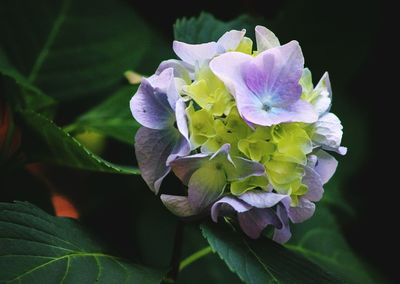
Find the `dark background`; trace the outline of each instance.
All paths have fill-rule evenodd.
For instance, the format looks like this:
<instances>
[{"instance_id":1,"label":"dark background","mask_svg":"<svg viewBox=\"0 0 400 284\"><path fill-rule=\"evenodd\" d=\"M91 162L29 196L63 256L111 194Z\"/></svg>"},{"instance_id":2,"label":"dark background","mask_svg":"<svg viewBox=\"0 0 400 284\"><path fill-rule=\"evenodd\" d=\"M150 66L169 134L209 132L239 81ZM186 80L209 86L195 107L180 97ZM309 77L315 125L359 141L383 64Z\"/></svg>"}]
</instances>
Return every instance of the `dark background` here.
<instances>
[{"instance_id":1,"label":"dark background","mask_svg":"<svg viewBox=\"0 0 400 284\"><path fill-rule=\"evenodd\" d=\"M178 17L198 16L201 11L206 11L223 20L230 20L244 13L258 18L278 36L282 44L296 38L301 44L307 65L312 71L315 84L326 69L330 74L334 93L333 110L342 120L344 127L343 145L350 147L346 157L337 157L340 163L334 189L342 192L344 203L349 204L351 213L339 206L333 206L346 237L351 245L364 261L391 280L400 280L396 261L398 237L394 233L398 224L397 201L396 193L398 185L395 169L398 142L393 136L397 128L391 126L395 112L393 99L399 92L398 82L394 75L396 71L395 55L398 48L392 40L399 34L394 31L395 18L389 16L390 9L380 1L306 1L252 0L248 1L170 1L159 7L157 1L129 1L136 11L161 36L167 47L173 40L173 24ZM51 173L55 185L75 202L85 223L123 256L138 258L146 263L147 256L138 245L144 239L154 244L154 253L160 253L159 265L167 262L172 242L175 218L164 210L139 177L126 177L88 173L81 173L71 170L52 168ZM2 201L28 200L51 211L50 201L45 202L49 193L38 180L33 179L22 169L3 181ZM110 140L105 157L131 164L134 149ZM62 111L57 118L59 122L68 121L77 113ZM168 179L165 187L179 186L175 180ZM130 188L141 192L140 201ZM155 70L152 63L141 70ZM195 237L188 243L197 243ZM157 245L161 240L167 245ZM152 225L159 227L153 231Z\"/></svg>"}]
</instances>

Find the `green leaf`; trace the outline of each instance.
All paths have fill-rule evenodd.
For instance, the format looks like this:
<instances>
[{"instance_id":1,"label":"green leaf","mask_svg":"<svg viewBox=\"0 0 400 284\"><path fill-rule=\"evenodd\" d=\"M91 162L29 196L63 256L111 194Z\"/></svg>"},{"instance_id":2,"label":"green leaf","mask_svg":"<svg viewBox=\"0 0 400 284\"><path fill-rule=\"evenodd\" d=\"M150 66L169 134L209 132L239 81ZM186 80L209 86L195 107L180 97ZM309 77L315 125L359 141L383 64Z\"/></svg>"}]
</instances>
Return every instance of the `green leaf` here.
<instances>
[{"instance_id":1,"label":"green leaf","mask_svg":"<svg viewBox=\"0 0 400 284\"><path fill-rule=\"evenodd\" d=\"M251 18L249 16L243 15L229 22L225 22L218 20L210 14L202 12L199 17L186 18L178 19L174 25L174 35L176 40L194 44L197 43L203 43L211 41L215 41L226 32L233 29L239 30L246 29L248 33L247 36L251 36L254 35L254 27L257 19Z\"/></svg>"},{"instance_id":2,"label":"green leaf","mask_svg":"<svg viewBox=\"0 0 400 284\"><path fill-rule=\"evenodd\" d=\"M129 101L135 92L137 87L133 86L129 86L119 90L104 101L81 116L71 125L67 129L75 131L85 131L85 130L97 132L109 136L126 143L133 144L135 133L140 126L134 119L131 114L129 107Z\"/></svg>"},{"instance_id":3,"label":"green leaf","mask_svg":"<svg viewBox=\"0 0 400 284\"><path fill-rule=\"evenodd\" d=\"M24 143L25 149L30 155L30 159L37 159L44 162L48 162L64 166L95 171L126 174L139 174L139 169L116 165L106 161L92 153L75 139L65 132L50 120L42 115L31 111L21 111L20 115L24 123L29 130L22 139ZM29 137L29 141L26 141L27 137Z\"/></svg>"},{"instance_id":4,"label":"green leaf","mask_svg":"<svg viewBox=\"0 0 400 284\"><path fill-rule=\"evenodd\" d=\"M364 265L357 257L341 234L335 219L327 207L322 204L318 206L314 217L309 220L301 224L293 225L292 232L294 237L285 246L293 251L301 254L312 261L318 264L326 270L337 275L348 283L374 283Z\"/></svg>"},{"instance_id":5,"label":"green leaf","mask_svg":"<svg viewBox=\"0 0 400 284\"><path fill-rule=\"evenodd\" d=\"M160 283L163 276L163 272L136 264L109 254L101 246L94 242L89 234L75 221L71 219L53 217L29 203L17 202L13 203L0 203L0 283L7 283L144 283Z\"/></svg>"},{"instance_id":6,"label":"green leaf","mask_svg":"<svg viewBox=\"0 0 400 284\"><path fill-rule=\"evenodd\" d=\"M266 238L255 240L250 240L242 234L234 231L225 224L208 223L200 225L204 236L212 247L226 263L230 269L234 272L246 283L340 283L340 281L324 271L318 266L309 261L303 257Z\"/></svg>"},{"instance_id":7,"label":"green leaf","mask_svg":"<svg viewBox=\"0 0 400 284\"><path fill-rule=\"evenodd\" d=\"M54 98L61 100L71 100L78 97L98 94L103 91L111 89L123 80L124 71L137 67L147 51L152 36L150 31L139 16L135 14L133 10L126 1L110 0L99 1L91 0L86 1L66 0L55 1L45 0L34 2L27 0L5 0L0 3L0 32L2 36L2 47L10 63L16 67L19 73L26 77L29 84L35 85Z\"/></svg>"},{"instance_id":8,"label":"green leaf","mask_svg":"<svg viewBox=\"0 0 400 284\"><path fill-rule=\"evenodd\" d=\"M46 95L39 89L35 86L30 83L27 78L18 72L9 62L1 47L0 48L0 74L10 79L24 92L24 96L21 95L21 92L18 92L17 97L12 98L10 94L10 100L17 104L21 107L26 107L33 110L42 110L46 108L55 104L55 100L50 97Z\"/></svg>"}]
</instances>

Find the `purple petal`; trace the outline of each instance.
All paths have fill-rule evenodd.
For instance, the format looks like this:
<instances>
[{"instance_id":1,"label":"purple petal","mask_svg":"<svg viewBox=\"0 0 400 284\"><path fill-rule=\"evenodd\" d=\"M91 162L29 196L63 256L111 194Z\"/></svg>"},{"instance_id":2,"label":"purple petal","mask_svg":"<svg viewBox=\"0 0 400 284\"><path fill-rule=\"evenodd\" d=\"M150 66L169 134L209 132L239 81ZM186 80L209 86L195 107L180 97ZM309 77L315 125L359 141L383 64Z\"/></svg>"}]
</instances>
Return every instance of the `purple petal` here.
<instances>
[{"instance_id":1,"label":"purple petal","mask_svg":"<svg viewBox=\"0 0 400 284\"><path fill-rule=\"evenodd\" d=\"M167 165L167 161L172 152L180 152L175 145L179 144L181 137L176 129L172 128L172 129L157 130L141 127L137 132L135 138L135 151L141 174L143 178L153 192L158 193L163 178L169 173L170 169Z\"/></svg>"},{"instance_id":2,"label":"purple petal","mask_svg":"<svg viewBox=\"0 0 400 284\"><path fill-rule=\"evenodd\" d=\"M194 73L195 70L194 70L193 66L182 61L173 59L169 59L171 60L166 60L162 62L161 63L154 74L158 75L165 70L172 67L173 71L174 77L180 78L184 80L188 85L191 81L190 73Z\"/></svg>"},{"instance_id":3,"label":"purple petal","mask_svg":"<svg viewBox=\"0 0 400 284\"><path fill-rule=\"evenodd\" d=\"M261 26L257 26L255 27L255 31L257 46L257 51L260 52L264 51L271 48L278 46L280 46L280 43L278 39L275 35L275 34L265 27Z\"/></svg>"},{"instance_id":4,"label":"purple petal","mask_svg":"<svg viewBox=\"0 0 400 284\"><path fill-rule=\"evenodd\" d=\"M237 98L238 107L243 117L250 122L259 125L265 126L269 126L281 123L288 122L299 122L312 123L316 121L318 117L313 108L312 105L304 101L300 100L288 106L280 108L276 107L272 107L268 109L263 108L262 104L253 102L249 100L244 100L241 98Z\"/></svg>"},{"instance_id":5,"label":"purple petal","mask_svg":"<svg viewBox=\"0 0 400 284\"><path fill-rule=\"evenodd\" d=\"M180 99L176 101L175 112L177 126L179 131L188 142L190 144L189 136L188 123L186 111L186 106L183 100L181 99Z\"/></svg>"},{"instance_id":6,"label":"purple petal","mask_svg":"<svg viewBox=\"0 0 400 284\"><path fill-rule=\"evenodd\" d=\"M205 161L205 159L204 158L209 156L208 154L202 153L201 154L197 154L185 157L179 158L173 161L170 165L176 176L186 185L188 185L190 178L194 172L202 166Z\"/></svg>"},{"instance_id":7,"label":"purple petal","mask_svg":"<svg viewBox=\"0 0 400 284\"><path fill-rule=\"evenodd\" d=\"M179 136L176 141L175 145L171 151L171 152L167 159L166 164L168 166L170 166L171 163L178 158L181 157L187 156L190 152L191 151L189 142L188 141L185 137L181 136L180 137L178 133L174 134Z\"/></svg>"},{"instance_id":8,"label":"purple petal","mask_svg":"<svg viewBox=\"0 0 400 284\"><path fill-rule=\"evenodd\" d=\"M238 198L255 207L260 208L270 208L274 206L280 202L285 199L289 199L289 203L291 198L287 195L278 194L270 192L258 191L250 191L238 196Z\"/></svg>"},{"instance_id":9,"label":"purple petal","mask_svg":"<svg viewBox=\"0 0 400 284\"><path fill-rule=\"evenodd\" d=\"M158 75L152 75L151 77L147 78L147 80L158 93L163 93L167 95L167 97L169 104L172 109L175 109L175 106L176 102L180 97L177 89L175 83L174 76L174 72L173 68L169 68L164 70Z\"/></svg>"},{"instance_id":10,"label":"purple petal","mask_svg":"<svg viewBox=\"0 0 400 284\"><path fill-rule=\"evenodd\" d=\"M299 83L303 70L304 61L300 47L296 41L293 41L288 44L265 51L254 58L245 54L234 52L225 53L213 59L210 63L210 67L217 77L219 77L235 98L240 113L245 120L251 123L265 126L269 126L285 122L300 122L311 123L316 121L318 117L313 108L309 103L299 100L302 89Z\"/></svg>"},{"instance_id":11,"label":"purple petal","mask_svg":"<svg viewBox=\"0 0 400 284\"><path fill-rule=\"evenodd\" d=\"M315 168L315 170L320 176L322 183L324 184L328 182L335 172L338 164L337 160L332 156L326 152L322 150L318 150L315 154L316 155L318 159L317 164Z\"/></svg>"},{"instance_id":12,"label":"purple petal","mask_svg":"<svg viewBox=\"0 0 400 284\"><path fill-rule=\"evenodd\" d=\"M303 197L307 199L314 202L319 201L322 197L324 192L323 187L323 186L320 175L312 168L306 165L305 170L305 174L302 180L302 182L306 185L307 185L308 189L307 193Z\"/></svg>"},{"instance_id":13,"label":"purple petal","mask_svg":"<svg viewBox=\"0 0 400 284\"><path fill-rule=\"evenodd\" d=\"M244 28L242 31L232 30L228 32L226 32L217 42L222 48L223 46L224 51L232 51L236 49L245 35L246 31Z\"/></svg>"},{"instance_id":14,"label":"purple petal","mask_svg":"<svg viewBox=\"0 0 400 284\"><path fill-rule=\"evenodd\" d=\"M343 146L339 147L338 150L337 148L335 152L341 155L346 155L347 151L348 151L347 147L341 147Z\"/></svg>"},{"instance_id":15,"label":"purple petal","mask_svg":"<svg viewBox=\"0 0 400 284\"><path fill-rule=\"evenodd\" d=\"M261 163L254 161L249 160L241 157L233 157L232 160L234 167L226 172L228 173L227 174L228 180L242 180L248 177L253 176L261 176L265 174L265 168ZM229 160L229 155L228 158Z\"/></svg>"},{"instance_id":16,"label":"purple petal","mask_svg":"<svg viewBox=\"0 0 400 284\"><path fill-rule=\"evenodd\" d=\"M242 74L240 67L243 63L250 62L254 58L251 56L243 53L237 52L229 52L221 55L211 60L210 64L210 68L215 75L221 80L223 81L225 85L234 97L239 93L244 94L250 93L249 92L244 82Z\"/></svg>"},{"instance_id":17,"label":"purple petal","mask_svg":"<svg viewBox=\"0 0 400 284\"><path fill-rule=\"evenodd\" d=\"M137 92L133 97L130 102L130 106L133 117L142 125L149 128L154 129L163 129L168 127L174 123L174 113L172 108L170 107L166 93L161 93L154 89L148 81L144 79L141 84Z\"/></svg>"},{"instance_id":18,"label":"purple petal","mask_svg":"<svg viewBox=\"0 0 400 284\"><path fill-rule=\"evenodd\" d=\"M275 241L282 244L287 242L291 237L290 227L289 222L289 220L286 209L283 205L279 204L277 207L277 215L282 225L281 229L277 228L275 229L273 239Z\"/></svg>"},{"instance_id":19,"label":"purple petal","mask_svg":"<svg viewBox=\"0 0 400 284\"><path fill-rule=\"evenodd\" d=\"M254 208L244 213L239 213L238 216L239 223L242 229L250 238L255 239L259 238L263 230L269 225L273 225L276 227L280 228L283 226L273 210L269 208L262 209Z\"/></svg>"},{"instance_id":20,"label":"purple petal","mask_svg":"<svg viewBox=\"0 0 400 284\"><path fill-rule=\"evenodd\" d=\"M196 214L194 211L191 207L188 201L188 198L184 196L180 196L161 194L160 198L165 206L170 211L174 214L181 217L188 217Z\"/></svg>"},{"instance_id":21,"label":"purple petal","mask_svg":"<svg viewBox=\"0 0 400 284\"><path fill-rule=\"evenodd\" d=\"M211 59L218 54L221 50L220 45L215 42L204 43L202 44L189 44L177 41L173 41L173 49L176 54L180 58L185 62L194 66L196 66L196 64L201 65L203 62Z\"/></svg>"},{"instance_id":22,"label":"purple petal","mask_svg":"<svg viewBox=\"0 0 400 284\"><path fill-rule=\"evenodd\" d=\"M262 103L268 104L270 107L287 106L297 101L301 97L302 88L299 82L302 75L304 64L304 59L299 45L297 41L293 41L281 46L266 50L255 57L252 61L257 66L266 74L267 80L265 88L261 94L257 94L262 98Z\"/></svg>"},{"instance_id":23,"label":"purple petal","mask_svg":"<svg viewBox=\"0 0 400 284\"><path fill-rule=\"evenodd\" d=\"M211 216L213 221L216 222L218 221L218 217L220 213L220 211L227 211L226 209L228 208L237 212L240 213L250 210L252 207L244 202L237 199L229 196L225 196L213 204L213 205L211 209Z\"/></svg>"},{"instance_id":24,"label":"purple petal","mask_svg":"<svg viewBox=\"0 0 400 284\"><path fill-rule=\"evenodd\" d=\"M296 207L289 207L288 211L288 215L290 219L293 223L300 223L310 218L311 218L315 211L315 204L305 198L300 198L298 203Z\"/></svg>"},{"instance_id":25,"label":"purple petal","mask_svg":"<svg viewBox=\"0 0 400 284\"><path fill-rule=\"evenodd\" d=\"M220 169L205 167L201 167L193 173L189 181L188 186L188 200L191 206L194 210L198 212L206 208L222 195L226 184L226 178L224 170L222 168Z\"/></svg>"},{"instance_id":26,"label":"purple petal","mask_svg":"<svg viewBox=\"0 0 400 284\"><path fill-rule=\"evenodd\" d=\"M241 66L241 70L244 81L247 87L253 94L257 96L261 95L265 92L268 79L268 72L265 71L267 70L263 70L255 64L250 62L246 62ZM263 97L260 97L260 102L262 98ZM273 62L273 57L272 60Z\"/></svg>"}]
</instances>

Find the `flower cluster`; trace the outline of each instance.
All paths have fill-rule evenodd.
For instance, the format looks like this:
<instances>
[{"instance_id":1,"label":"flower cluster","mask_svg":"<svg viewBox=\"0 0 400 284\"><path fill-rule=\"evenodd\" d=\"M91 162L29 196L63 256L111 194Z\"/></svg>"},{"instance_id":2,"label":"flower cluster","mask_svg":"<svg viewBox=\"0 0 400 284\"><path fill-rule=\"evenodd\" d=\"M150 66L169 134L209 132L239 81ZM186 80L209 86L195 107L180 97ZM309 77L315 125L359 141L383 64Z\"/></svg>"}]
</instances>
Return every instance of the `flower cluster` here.
<instances>
[{"instance_id":1,"label":"flower cluster","mask_svg":"<svg viewBox=\"0 0 400 284\"><path fill-rule=\"evenodd\" d=\"M311 73L304 65L304 58L297 40L281 45L276 36L265 27L257 26L255 30L257 50L253 51L253 41L245 35L245 30L226 32L218 41L199 44L190 44L174 41L173 48L180 60L171 59L161 63L154 75L142 81L130 104L133 116L143 126L137 131L135 145L136 155L143 178L151 189L158 194L162 181L171 170L187 188L178 195L161 194L161 200L170 211L183 218L208 212L216 223L219 217L237 217L240 227L250 238L258 238L267 225L274 229L273 240L284 244L291 236L289 224L302 222L314 215L315 203L323 197L323 185L332 177L338 162L324 150L345 154L347 148L341 147L342 125L337 116L330 112L332 94L328 74L324 74L317 85L313 86Z\"/></svg>"}]
</instances>

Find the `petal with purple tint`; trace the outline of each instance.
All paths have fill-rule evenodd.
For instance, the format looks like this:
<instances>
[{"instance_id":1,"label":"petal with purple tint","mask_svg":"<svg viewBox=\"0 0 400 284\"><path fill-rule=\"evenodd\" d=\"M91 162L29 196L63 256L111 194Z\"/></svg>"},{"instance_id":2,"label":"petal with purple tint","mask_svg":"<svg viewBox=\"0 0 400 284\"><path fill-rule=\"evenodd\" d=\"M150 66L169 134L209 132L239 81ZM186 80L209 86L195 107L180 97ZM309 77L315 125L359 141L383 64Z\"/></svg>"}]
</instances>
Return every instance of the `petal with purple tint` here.
<instances>
[{"instance_id":1,"label":"petal with purple tint","mask_svg":"<svg viewBox=\"0 0 400 284\"><path fill-rule=\"evenodd\" d=\"M265 169L263 165L261 163L253 161L240 157L233 157L232 159L233 165L231 164L227 164L226 172L228 180L232 181L233 180L242 180L248 177L253 176L261 176L265 174Z\"/></svg>"},{"instance_id":2,"label":"petal with purple tint","mask_svg":"<svg viewBox=\"0 0 400 284\"><path fill-rule=\"evenodd\" d=\"M137 131L135 138L135 152L139 167L141 171L141 175L153 192L158 193L162 180L170 172L170 167L166 164L172 152L178 153L182 151L175 145L180 144L181 136L175 128L170 129L156 130L143 127Z\"/></svg>"},{"instance_id":3,"label":"petal with purple tint","mask_svg":"<svg viewBox=\"0 0 400 284\"><path fill-rule=\"evenodd\" d=\"M236 198L231 197L229 196L225 196L219 200L214 203L211 209L211 216L213 221L217 223L220 212L220 211L224 212L229 211L226 209L232 210L239 213L245 212L251 209L253 207L246 203Z\"/></svg>"},{"instance_id":4,"label":"petal with purple tint","mask_svg":"<svg viewBox=\"0 0 400 284\"><path fill-rule=\"evenodd\" d=\"M323 186L320 175L311 167L307 166L303 169L305 169L305 174L302 180L303 183L308 186L308 190L307 192L303 197L309 200L314 202L319 201L322 197L324 192L323 187Z\"/></svg>"},{"instance_id":5,"label":"petal with purple tint","mask_svg":"<svg viewBox=\"0 0 400 284\"><path fill-rule=\"evenodd\" d=\"M193 173L203 165L208 159L205 159L210 156L208 155L210 154L201 153L176 159L170 164L175 175L186 185L188 185L190 177L191 177Z\"/></svg>"},{"instance_id":6,"label":"petal with purple tint","mask_svg":"<svg viewBox=\"0 0 400 284\"><path fill-rule=\"evenodd\" d=\"M288 215L285 206L281 204L279 204L276 209L276 213L282 225L281 229L277 228L276 228L274 232L273 239L275 241L282 244L287 242L291 237L291 233L290 228Z\"/></svg>"},{"instance_id":7,"label":"petal with purple tint","mask_svg":"<svg viewBox=\"0 0 400 284\"><path fill-rule=\"evenodd\" d=\"M315 211L315 204L305 198L300 198L298 203L296 207L289 207L288 210L288 215L290 219L293 223L300 223L310 218L311 218Z\"/></svg>"},{"instance_id":8,"label":"petal with purple tint","mask_svg":"<svg viewBox=\"0 0 400 284\"><path fill-rule=\"evenodd\" d=\"M184 80L187 84L191 84L191 80L190 73L194 73L195 70L194 70L193 66L182 61L174 59L169 59L171 60L166 60L162 62L161 63L154 74L158 75L163 71L168 68L172 68L173 70L174 77L180 78Z\"/></svg>"},{"instance_id":9,"label":"petal with purple tint","mask_svg":"<svg viewBox=\"0 0 400 284\"><path fill-rule=\"evenodd\" d=\"M333 175L335 173L338 163L336 159L332 156L326 152L322 150L317 150L319 151L314 152L318 159L316 166L315 165L315 170L319 175L323 184L327 183Z\"/></svg>"},{"instance_id":10,"label":"petal with purple tint","mask_svg":"<svg viewBox=\"0 0 400 284\"><path fill-rule=\"evenodd\" d=\"M274 47L280 46L280 43L278 39L272 31L263 26L256 26L255 29L256 40L257 46L257 52L261 52Z\"/></svg>"},{"instance_id":11,"label":"petal with purple tint","mask_svg":"<svg viewBox=\"0 0 400 284\"><path fill-rule=\"evenodd\" d=\"M318 118L311 105L304 101L300 100L288 106L282 107L271 107L267 108L263 107L260 103L252 103L248 101L243 101L241 98L237 100L238 107L241 112L242 116L252 123L259 125L266 126L276 125L277 124L287 122L300 122L311 123L315 122Z\"/></svg>"},{"instance_id":12,"label":"petal with purple tint","mask_svg":"<svg viewBox=\"0 0 400 284\"><path fill-rule=\"evenodd\" d=\"M189 44L174 40L173 45L173 49L177 56L185 62L193 66L200 65L206 61L211 59L219 53L223 52L222 48L218 43L214 42L205 43L201 44Z\"/></svg>"},{"instance_id":13,"label":"petal with purple tint","mask_svg":"<svg viewBox=\"0 0 400 284\"><path fill-rule=\"evenodd\" d=\"M283 106L288 105L296 101L300 98L302 89L299 83L303 70L304 60L300 47L297 41L292 41L287 44L264 51L251 60L251 65L259 67L264 76L267 80L265 84L265 88L259 93L255 93L261 100L263 104L267 104L271 107ZM242 74L245 78L252 76L251 69L244 69ZM260 73L254 74L252 75L257 77ZM246 64L241 67L245 68Z\"/></svg>"},{"instance_id":14,"label":"petal with purple tint","mask_svg":"<svg viewBox=\"0 0 400 284\"><path fill-rule=\"evenodd\" d=\"M157 93L161 93L166 94L170 106L174 111L176 102L180 97L177 90L175 83L174 76L174 72L173 68L169 68L164 70L158 75L153 75L146 79L151 85L155 90Z\"/></svg>"},{"instance_id":15,"label":"petal with purple tint","mask_svg":"<svg viewBox=\"0 0 400 284\"><path fill-rule=\"evenodd\" d=\"M204 209L221 196L223 192L226 185L226 178L224 170L222 168L210 167L201 167L193 173L189 181L188 186L188 200L190 205L194 210L198 212Z\"/></svg>"},{"instance_id":16,"label":"petal with purple tint","mask_svg":"<svg viewBox=\"0 0 400 284\"><path fill-rule=\"evenodd\" d=\"M290 203L290 198L288 195L284 195L271 192L259 191L254 190L245 193L240 196L238 196L238 198L255 207L260 208L270 208L274 206L283 200L287 198Z\"/></svg>"},{"instance_id":17,"label":"petal with purple tint","mask_svg":"<svg viewBox=\"0 0 400 284\"><path fill-rule=\"evenodd\" d=\"M253 57L249 55L239 52L229 52L221 55L211 60L210 64L210 68L213 73L221 80L222 80L229 91L235 98L238 93L242 95L250 94L250 92L245 85L240 67L244 63L252 61Z\"/></svg>"},{"instance_id":18,"label":"petal with purple tint","mask_svg":"<svg viewBox=\"0 0 400 284\"><path fill-rule=\"evenodd\" d=\"M170 106L168 100L167 95L158 91L152 87L148 81L144 79L141 84L137 92L133 97L130 102L130 106L133 117L142 125L149 128L154 129L163 129L169 127L173 124L175 119L173 110Z\"/></svg>"},{"instance_id":19,"label":"petal with purple tint","mask_svg":"<svg viewBox=\"0 0 400 284\"><path fill-rule=\"evenodd\" d=\"M186 106L183 100L181 99L180 99L176 101L175 112L175 116L178 130L188 142L189 144L190 142L189 138L188 121L186 111Z\"/></svg>"},{"instance_id":20,"label":"petal with purple tint","mask_svg":"<svg viewBox=\"0 0 400 284\"><path fill-rule=\"evenodd\" d=\"M283 226L273 210L269 208L262 209L254 208L248 211L238 214L238 218L240 226L242 229L250 238L255 239L259 238L262 232L268 225L272 225L277 228L281 228Z\"/></svg>"},{"instance_id":21,"label":"petal with purple tint","mask_svg":"<svg viewBox=\"0 0 400 284\"><path fill-rule=\"evenodd\" d=\"M177 139L175 144L171 151L171 152L167 159L166 164L168 166L170 166L171 163L178 158L181 157L187 156L190 152L190 145L187 139L184 137L178 134L179 136L179 138ZM171 131L178 132L174 129L171 129Z\"/></svg>"},{"instance_id":22,"label":"petal with purple tint","mask_svg":"<svg viewBox=\"0 0 400 284\"><path fill-rule=\"evenodd\" d=\"M222 35L217 42L222 48L223 46L224 51L232 51L236 49L238 47L246 32L246 30L244 29L240 31L234 30L229 31Z\"/></svg>"},{"instance_id":23,"label":"petal with purple tint","mask_svg":"<svg viewBox=\"0 0 400 284\"><path fill-rule=\"evenodd\" d=\"M264 51L254 58L245 54L233 52L223 54L213 59L210 63L210 67L214 74L221 79L235 98L237 103L238 109L242 117L248 122L260 125L267 126L284 122L302 122L311 123L316 121L318 117L313 108L310 104L299 99L301 95L301 88L299 81L303 71L304 60L300 47L295 40L285 45Z\"/></svg>"},{"instance_id":24,"label":"petal with purple tint","mask_svg":"<svg viewBox=\"0 0 400 284\"><path fill-rule=\"evenodd\" d=\"M162 201L166 208L174 214L181 217L188 217L196 214L194 211L191 207L188 201L188 198L184 196L179 196L162 194L160 197L161 201Z\"/></svg>"}]
</instances>

